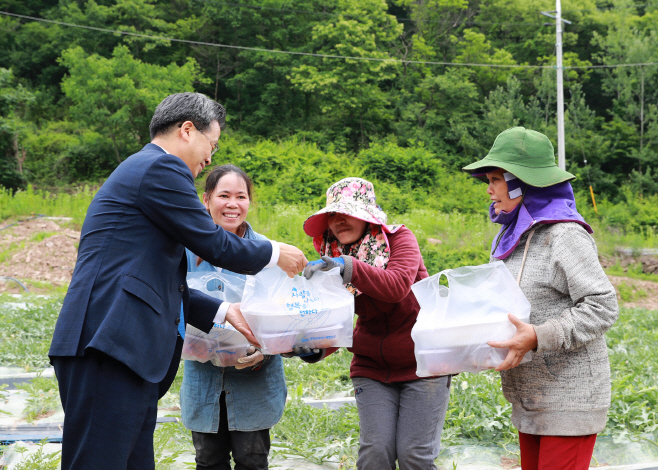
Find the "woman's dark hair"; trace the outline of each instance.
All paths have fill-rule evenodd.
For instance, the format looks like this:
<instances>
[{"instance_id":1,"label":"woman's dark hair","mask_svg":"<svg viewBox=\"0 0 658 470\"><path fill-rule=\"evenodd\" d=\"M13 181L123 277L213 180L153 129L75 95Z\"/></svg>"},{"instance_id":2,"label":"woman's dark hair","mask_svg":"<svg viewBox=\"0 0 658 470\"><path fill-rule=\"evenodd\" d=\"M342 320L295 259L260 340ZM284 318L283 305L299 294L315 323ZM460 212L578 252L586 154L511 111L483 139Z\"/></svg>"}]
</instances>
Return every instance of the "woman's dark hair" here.
<instances>
[{"instance_id":1,"label":"woman's dark hair","mask_svg":"<svg viewBox=\"0 0 658 470\"><path fill-rule=\"evenodd\" d=\"M244 182L247 188L248 197L250 202L253 201L253 185L252 181L245 171L234 165L230 164L226 164L213 168L206 178L205 187L205 193L210 197L214 192L219 182L225 175L233 173L239 176ZM246 231L247 227L246 220L238 230L238 234L241 238Z\"/></svg>"}]
</instances>

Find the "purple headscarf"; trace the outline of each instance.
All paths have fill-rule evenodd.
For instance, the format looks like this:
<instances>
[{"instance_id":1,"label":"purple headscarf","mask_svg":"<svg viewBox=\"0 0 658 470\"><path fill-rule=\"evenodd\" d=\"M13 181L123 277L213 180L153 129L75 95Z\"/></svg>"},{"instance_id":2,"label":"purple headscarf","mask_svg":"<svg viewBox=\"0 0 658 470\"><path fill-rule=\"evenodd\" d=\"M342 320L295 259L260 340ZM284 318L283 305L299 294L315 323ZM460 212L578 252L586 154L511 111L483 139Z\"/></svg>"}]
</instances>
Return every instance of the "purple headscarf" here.
<instances>
[{"instance_id":1,"label":"purple headscarf","mask_svg":"<svg viewBox=\"0 0 658 470\"><path fill-rule=\"evenodd\" d=\"M502 211L496 216L492 202L489 209L490 218L493 222L503 225L492 243L492 257L501 260L507 258L519 244L520 239L523 234L538 224L547 224L561 222L575 222L581 224L590 234L594 231L585 221L583 217L577 212L575 200L571 184L567 181L543 188L528 185L510 173L505 173L510 200L523 195L522 201L509 213Z\"/></svg>"}]
</instances>

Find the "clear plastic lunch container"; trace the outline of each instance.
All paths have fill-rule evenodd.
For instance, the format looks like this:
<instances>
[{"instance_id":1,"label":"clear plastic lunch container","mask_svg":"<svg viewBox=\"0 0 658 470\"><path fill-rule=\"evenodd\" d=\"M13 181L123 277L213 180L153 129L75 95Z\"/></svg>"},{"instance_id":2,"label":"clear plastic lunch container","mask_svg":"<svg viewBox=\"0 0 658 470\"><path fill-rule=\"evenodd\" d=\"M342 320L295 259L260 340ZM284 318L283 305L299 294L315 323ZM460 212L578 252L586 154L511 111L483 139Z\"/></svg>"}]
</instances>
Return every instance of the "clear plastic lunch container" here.
<instances>
[{"instance_id":1,"label":"clear plastic lunch container","mask_svg":"<svg viewBox=\"0 0 658 470\"><path fill-rule=\"evenodd\" d=\"M338 268L327 272L317 271L309 281L300 275L290 279L280 268L268 268L253 276L248 276L241 305L241 310L252 331L267 354L277 354L291 351L296 346L307 346L311 348L352 347L352 340L354 309L354 296L344 287Z\"/></svg>"},{"instance_id":2,"label":"clear plastic lunch container","mask_svg":"<svg viewBox=\"0 0 658 470\"><path fill-rule=\"evenodd\" d=\"M511 339L516 332L516 327L508 320L508 313L512 313L525 323L529 322L530 304L503 262L498 261L490 264L444 271L412 285L412 289L421 307L416 323L412 330L411 335L414 342L418 376L423 377L470 372L474 373L498 367L505 359L509 350L487 346L488 341L503 341ZM448 287L439 284L442 276L447 277ZM522 362L531 360L532 354L528 352Z\"/></svg>"},{"instance_id":3,"label":"clear plastic lunch container","mask_svg":"<svg viewBox=\"0 0 658 470\"><path fill-rule=\"evenodd\" d=\"M209 333L205 333L190 325L186 325L185 336L182 354L182 359L202 362L208 362L221 367L236 366L239 358L246 357L250 342L228 323L224 325L215 325ZM207 271L191 272L187 274L187 280L188 286L223 301L234 302L240 302L246 279L243 275L218 271Z\"/></svg>"},{"instance_id":4,"label":"clear plastic lunch container","mask_svg":"<svg viewBox=\"0 0 658 470\"><path fill-rule=\"evenodd\" d=\"M238 359L246 356L250 344L245 337L230 325L215 325L208 334L205 333L188 324L186 327L185 337L182 354L182 359L196 361L204 363L210 361L214 366L225 367L234 366L238 364Z\"/></svg>"}]
</instances>

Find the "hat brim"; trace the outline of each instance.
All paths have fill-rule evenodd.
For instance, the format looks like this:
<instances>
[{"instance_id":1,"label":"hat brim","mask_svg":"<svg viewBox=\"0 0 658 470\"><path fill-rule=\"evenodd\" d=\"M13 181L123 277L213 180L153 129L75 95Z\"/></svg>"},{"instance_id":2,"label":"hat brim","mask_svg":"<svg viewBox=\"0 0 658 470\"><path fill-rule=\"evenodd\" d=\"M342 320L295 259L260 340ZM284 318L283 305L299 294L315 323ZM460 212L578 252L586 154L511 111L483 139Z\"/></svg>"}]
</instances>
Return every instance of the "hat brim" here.
<instances>
[{"instance_id":1,"label":"hat brim","mask_svg":"<svg viewBox=\"0 0 658 470\"><path fill-rule=\"evenodd\" d=\"M315 237L322 236L328 228L328 217L330 213L339 213L347 215L369 223L380 225L385 225L387 219L382 210L380 214L372 214L370 210L366 210L363 206L355 204L347 204L344 202L337 202L329 205L307 218L303 225L303 229L308 236Z\"/></svg>"},{"instance_id":2,"label":"hat brim","mask_svg":"<svg viewBox=\"0 0 658 470\"><path fill-rule=\"evenodd\" d=\"M539 187L548 187L566 181L572 180L576 178L574 175L553 165L545 167L530 167L503 161L499 161L489 157L486 157L481 160L473 163L462 168L463 171L488 184L488 181L482 170L486 169L501 168L511 173L530 186Z\"/></svg>"}]
</instances>

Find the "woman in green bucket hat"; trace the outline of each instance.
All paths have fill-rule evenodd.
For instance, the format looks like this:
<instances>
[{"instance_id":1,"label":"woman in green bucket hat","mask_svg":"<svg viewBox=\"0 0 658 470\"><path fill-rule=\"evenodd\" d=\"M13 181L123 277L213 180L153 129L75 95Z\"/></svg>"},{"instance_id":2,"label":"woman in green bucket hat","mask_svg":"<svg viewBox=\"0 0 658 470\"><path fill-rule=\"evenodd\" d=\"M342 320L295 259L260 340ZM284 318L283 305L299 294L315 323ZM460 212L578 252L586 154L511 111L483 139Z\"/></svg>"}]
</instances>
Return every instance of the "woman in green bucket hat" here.
<instances>
[{"instance_id":1,"label":"woman in green bucket hat","mask_svg":"<svg viewBox=\"0 0 658 470\"><path fill-rule=\"evenodd\" d=\"M504 396L513 404L512 421L519 431L522 470L559 469L588 470L597 434L605 428L611 393L609 360L604 335L618 317L618 307L615 291L600 265L591 228L577 211L572 188L569 182L575 176L556 167L552 143L544 134L516 126L501 133L486 157L462 169L475 177L488 183L487 193L491 200L489 214L492 221L502 226L492 243L491 260L502 260L516 279L531 305L530 323L526 324L509 314L510 320L518 330L510 341L488 343L493 347L510 349L506 359L496 370L501 371ZM531 362L520 364L525 354L533 350Z\"/></svg>"}]
</instances>

